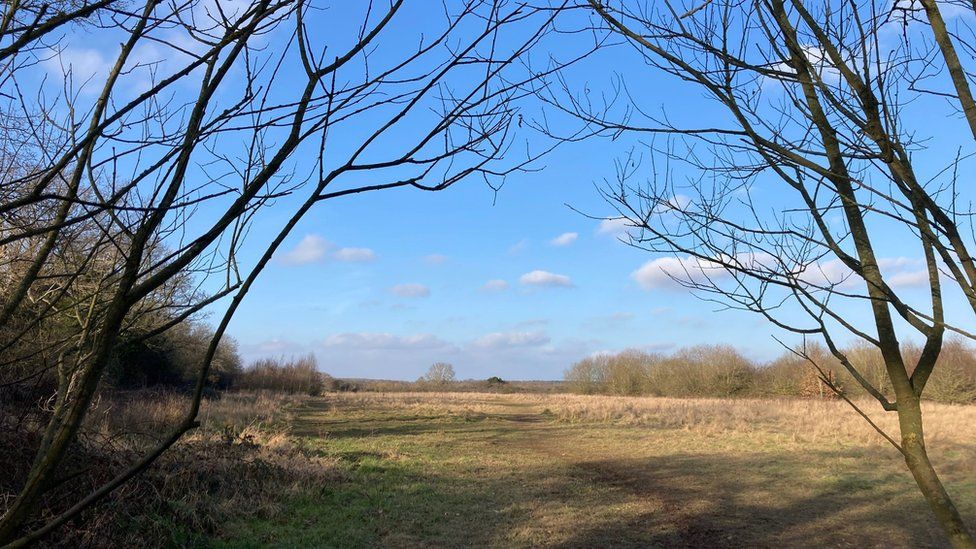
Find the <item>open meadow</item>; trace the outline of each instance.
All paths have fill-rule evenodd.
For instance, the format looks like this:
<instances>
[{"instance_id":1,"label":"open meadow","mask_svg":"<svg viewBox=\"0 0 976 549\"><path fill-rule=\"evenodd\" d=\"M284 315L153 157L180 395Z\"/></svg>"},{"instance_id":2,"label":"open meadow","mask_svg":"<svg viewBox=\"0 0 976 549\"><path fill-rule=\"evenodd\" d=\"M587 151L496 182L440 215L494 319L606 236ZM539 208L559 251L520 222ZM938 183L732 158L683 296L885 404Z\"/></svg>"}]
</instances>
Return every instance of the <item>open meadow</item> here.
<instances>
[{"instance_id":1,"label":"open meadow","mask_svg":"<svg viewBox=\"0 0 976 549\"><path fill-rule=\"evenodd\" d=\"M175 531L179 538L221 547L294 546L395 547L518 546L571 547L745 547L818 546L845 547L942 547L947 541L895 450L843 403L837 401L681 399L486 393L342 393L285 402L289 410L273 424L250 423L251 434L228 435L230 443L279 449L262 455L270 470L286 454L293 474L276 476L263 487L259 512L228 514L205 532ZM928 404L926 408L930 452L968 524L976 524L976 406ZM224 418L204 411L205 429L217 431ZM881 427L894 429L895 417L874 415ZM259 435L262 429L274 429L275 436Z\"/></svg>"},{"instance_id":2,"label":"open meadow","mask_svg":"<svg viewBox=\"0 0 976 549\"><path fill-rule=\"evenodd\" d=\"M445 0L438 2L319 0L9 0L0 4L0 548L296 547L944 547L976 549L976 184L976 0L854 1L754 0Z\"/></svg>"}]
</instances>

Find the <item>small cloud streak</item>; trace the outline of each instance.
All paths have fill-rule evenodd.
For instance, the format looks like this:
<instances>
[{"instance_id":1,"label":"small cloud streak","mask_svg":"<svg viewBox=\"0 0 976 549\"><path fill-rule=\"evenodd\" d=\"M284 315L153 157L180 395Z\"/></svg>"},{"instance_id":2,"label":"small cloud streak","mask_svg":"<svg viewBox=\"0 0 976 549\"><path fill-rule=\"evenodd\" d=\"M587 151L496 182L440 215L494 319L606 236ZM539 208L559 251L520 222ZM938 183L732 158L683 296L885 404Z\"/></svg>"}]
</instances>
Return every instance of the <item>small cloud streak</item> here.
<instances>
[{"instance_id":1,"label":"small cloud streak","mask_svg":"<svg viewBox=\"0 0 976 549\"><path fill-rule=\"evenodd\" d=\"M440 254L430 254L424 257L424 262L431 265L441 265L447 262L447 256Z\"/></svg>"},{"instance_id":2,"label":"small cloud streak","mask_svg":"<svg viewBox=\"0 0 976 549\"><path fill-rule=\"evenodd\" d=\"M632 226L626 218L621 217L602 219L597 229L597 234L613 236L619 236L627 233L627 232Z\"/></svg>"},{"instance_id":3,"label":"small cloud streak","mask_svg":"<svg viewBox=\"0 0 976 549\"><path fill-rule=\"evenodd\" d=\"M628 312L616 312L606 315L598 315L591 317L584 321L583 325L592 329L618 329L635 318L636 314Z\"/></svg>"},{"instance_id":4,"label":"small cloud streak","mask_svg":"<svg viewBox=\"0 0 976 549\"><path fill-rule=\"evenodd\" d=\"M254 343L242 343L240 346L241 353L250 357L261 356L284 355L292 355L303 352L307 350L303 345L293 341L275 338Z\"/></svg>"},{"instance_id":5,"label":"small cloud streak","mask_svg":"<svg viewBox=\"0 0 976 549\"><path fill-rule=\"evenodd\" d=\"M451 347L449 343L432 334L425 333L402 336L386 333L357 332L359 333L341 333L328 336L321 342L321 346L327 348L342 348L360 351L381 350L441 349Z\"/></svg>"},{"instance_id":6,"label":"small cloud streak","mask_svg":"<svg viewBox=\"0 0 976 549\"><path fill-rule=\"evenodd\" d=\"M375 260L377 256L373 250L368 248L359 248L352 247L348 248L342 248L336 251L333 255L334 259L344 262L370 262Z\"/></svg>"},{"instance_id":7,"label":"small cloud streak","mask_svg":"<svg viewBox=\"0 0 976 549\"><path fill-rule=\"evenodd\" d=\"M430 293L429 287L425 285L417 283L408 283L404 284L399 284L392 287L391 290L396 296L407 298L424 298L429 297Z\"/></svg>"},{"instance_id":8,"label":"small cloud streak","mask_svg":"<svg viewBox=\"0 0 976 549\"><path fill-rule=\"evenodd\" d=\"M523 239L518 242L510 247L508 250L508 255L518 255L527 251L529 246L529 242L527 239Z\"/></svg>"},{"instance_id":9,"label":"small cloud streak","mask_svg":"<svg viewBox=\"0 0 976 549\"><path fill-rule=\"evenodd\" d=\"M291 265L301 265L316 262L322 260L331 246L331 244L321 236L314 234L307 234L302 239L295 247L281 254L279 260L282 264Z\"/></svg>"},{"instance_id":10,"label":"small cloud streak","mask_svg":"<svg viewBox=\"0 0 976 549\"><path fill-rule=\"evenodd\" d=\"M557 274L542 270L535 270L520 276L519 283L525 286L542 287L573 287L573 283L570 277L565 275Z\"/></svg>"},{"instance_id":11,"label":"small cloud streak","mask_svg":"<svg viewBox=\"0 0 976 549\"><path fill-rule=\"evenodd\" d=\"M694 285L705 285L716 284L730 279L732 275L720 262L687 256L683 257L662 257L648 261L630 275L644 290L666 289L677 290L684 289L683 283ZM795 282L822 288L834 287L850 291L864 287L864 281L838 259L804 264L803 269L791 274ZM878 258L878 264L888 284L894 287L904 288L925 286L929 283L923 260L903 257ZM778 263L775 258L767 254L744 254L733 258L725 258L724 262L732 263L746 269L772 273L785 277L789 274L783 271L786 267Z\"/></svg>"},{"instance_id":12,"label":"small cloud streak","mask_svg":"<svg viewBox=\"0 0 976 549\"><path fill-rule=\"evenodd\" d=\"M574 232L566 232L556 237L550 241L551 245L559 247L563 247L568 246L574 243L578 238L578 233Z\"/></svg>"},{"instance_id":13,"label":"small cloud streak","mask_svg":"<svg viewBox=\"0 0 976 549\"><path fill-rule=\"evenodd\" d=\"M482 291L496 293L505 291L510 287L507 281L500 279L493 279L486 282L481 288Z\"/></svg>"},{"instance_id":14,"label":"small cloud streak","mask_svg":"<svg viewBox=\"0 0 976 549\"><path fill-rule=\"evenodd\" d=\"M494 350L518 347L535 347L545 345L550 342L550 338L545 332L539 331L531 331L529 332L496 332L487 334L473 341L471 346L481 349L490 349Z\"/></svg>"}]
</instances>

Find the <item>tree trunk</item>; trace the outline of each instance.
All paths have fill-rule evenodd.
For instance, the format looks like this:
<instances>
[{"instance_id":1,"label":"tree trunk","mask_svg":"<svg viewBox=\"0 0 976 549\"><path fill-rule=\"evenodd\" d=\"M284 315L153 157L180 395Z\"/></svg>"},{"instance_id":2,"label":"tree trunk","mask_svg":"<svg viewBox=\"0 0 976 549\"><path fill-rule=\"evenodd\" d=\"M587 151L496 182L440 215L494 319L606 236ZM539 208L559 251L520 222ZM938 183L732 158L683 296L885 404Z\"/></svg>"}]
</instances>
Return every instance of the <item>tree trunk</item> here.
<instances>
[{"instance_id":1,"label":"tree trunk","mask_svg":"<svg viewBox=\"0 0 976 549\"><path fill-rule=\"evenodd\" d=\"M967 529L955 505L946 491L930 461L925 447L920 404L918 398L898 398L898 413L905 461L917 484L947 536L952 546L957 549L975 549L976 543Z\"/></svg>"}]
</instances>

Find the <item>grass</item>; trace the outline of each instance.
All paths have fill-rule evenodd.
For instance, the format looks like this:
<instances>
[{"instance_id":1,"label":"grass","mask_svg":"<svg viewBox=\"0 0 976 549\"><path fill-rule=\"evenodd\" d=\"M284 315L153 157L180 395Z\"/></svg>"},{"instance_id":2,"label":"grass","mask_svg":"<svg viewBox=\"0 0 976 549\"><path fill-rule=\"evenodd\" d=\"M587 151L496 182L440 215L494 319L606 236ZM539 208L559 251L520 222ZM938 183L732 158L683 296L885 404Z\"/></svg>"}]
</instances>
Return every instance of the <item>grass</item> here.
<instances>
[{"instance_id":1,"label":"grass","mask_svg":"<svg viewBox=\"0 0 976 549\"><path fill-rule=\"evenodd\" d=\"M428 394L340 394L311 399L290 409L289 437L330 468L330 480L280 494L278 511L224 522L208 543L216 547L519 546L577 547L600 546L751 546L814 545L872 547L939 547L945 543L897 453L841 403L812 401L705 400L528 395ZM970 524L976 524L976 407L930 405L927 410L932 457ZM890 417L878 421L890 429Z\"/></svg>"}]
</instances>

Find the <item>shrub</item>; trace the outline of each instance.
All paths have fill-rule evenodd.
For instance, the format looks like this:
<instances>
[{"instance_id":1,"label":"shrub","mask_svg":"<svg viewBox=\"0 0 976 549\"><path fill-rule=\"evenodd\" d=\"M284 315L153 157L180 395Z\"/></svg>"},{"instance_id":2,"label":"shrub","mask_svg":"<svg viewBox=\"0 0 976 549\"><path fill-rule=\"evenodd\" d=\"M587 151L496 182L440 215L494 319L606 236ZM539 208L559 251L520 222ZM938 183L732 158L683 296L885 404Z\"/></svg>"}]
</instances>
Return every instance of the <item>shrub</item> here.
<instances>
[{"instance_id":1,"label":"shrub","mask_svg":"<svg viewBox=\"0 0 976 549\"><path fill-rule=\"evenodd\" d=\"M269 358L257 360L241 372L234 387L243 390L263 390L293 394L305 394L314 396L320 394L326 386L332 387L332 377L322 372L318 371L316 357L311 353L297 359L289 360Z\"/></svg>"},{"instance_id":2,"label":"shrub","mask_svg":"<svg viewBox=\"0 0 976 549\"><path fill-rule=\"evenodd\" d=\"M196 322L186 321L172 327L163 333L144 340L139 333L126 334L116 347L108 374L108 380L113 387L122 389L145 388L158 386L181 387L187 388L195 385L199 371L214 333L210 327ZM236 341L227 335L220 340L207 380L212 388L223 389L229 387L241 370L241 360L238 354Z\"/></svg>"},{"instance_id":3,"label":"shrub","mask_svg":"<svg viewBox=\"0 0 976 549\"><path fill-rule=\"evenodd\" d=\"M976 402L976 355L971 347L959 338L952 338L945 341L936 367L927 383L924 394L933 400L950 403L967 403ZM912 360L916 362L921 352L921 347L913 346L905 353Z\"/></svg>"},{"instance_id":4,"label":"shrub","mask_svg":"<svg viewBox=\"0 0 976 549\"><path fill-rule=\"evenodd\" d=\"M564 374L564 378L568 385L569 391L581 394L595 394L603 391L607 367L608 355L595 355L579 361L572 365Z\"/></svg>"},{"instance_id":5,"label":"shrub","mask_svg":"<svg viewBox=\"0 0 976 549\"><path fill-rule=\"evenodd\" d=\"M358 392L359 388L358 384L345 380L334 378L330 380L329 386L330 390L334 392Z\"/></svg>"}]
</instances>

